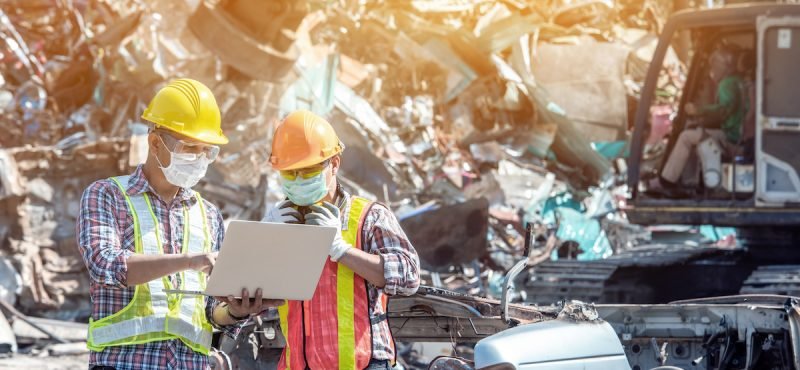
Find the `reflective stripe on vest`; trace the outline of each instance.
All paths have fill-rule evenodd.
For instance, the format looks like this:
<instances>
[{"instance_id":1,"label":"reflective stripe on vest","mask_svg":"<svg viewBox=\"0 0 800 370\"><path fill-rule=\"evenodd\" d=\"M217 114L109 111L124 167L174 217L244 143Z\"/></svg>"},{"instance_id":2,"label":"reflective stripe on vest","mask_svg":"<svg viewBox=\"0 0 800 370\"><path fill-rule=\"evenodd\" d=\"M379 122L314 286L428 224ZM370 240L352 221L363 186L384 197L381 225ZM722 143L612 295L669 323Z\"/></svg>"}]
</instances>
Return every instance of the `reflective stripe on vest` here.
<instances>
[{"instance_id":1,"label":"reflective stripe on vest","mask_svg":"<svg viewBox=\"0 0 800 370\"><path fill-rule=\"evenodd\" d=\"M135 287L134 295L130 303L117 313L96 321L90 319L88 347L96 352L108 347L139 344L174 339L179 339L195 351L206 355L211 348L212 328L205 315L205 298L201 296L166 295L164 288L172 286L167 276ZM156 255L163 254L161 233L158 221L149 198L146 194L129 196L123 184L127 184L129 176L111 178L121 190L134 223L135 253L139 254ZM210 237L205 210L201 196L197 194L197 202L190 208L183 207L184 227L182 246L182 253L206 253L210 251ZM205 290L206 275L198 271L185 271L180 273L181 281L180 289L189 290Z\"/></svg>"},{"instance_id":2,"label":"reflective stripe on vest","mask_svg":"<svg viewBox=\"0 0 800 370\"><path fill-rule=\"evenodd\" d=\"M281 329L287 342L278 369L340 369L345 370L366 368L372 356L372 342L368 292L366 281L344 265L327 260L326 264L314 295L310 301L290 301L279 307ZM372 203L360 197L352 197L346 220L346 228L342 232L342 238L356 248L363 249L361 239L363 223ZM329 336L322 333L336 333L336 340Z\"/></svg>"}]
</instances>

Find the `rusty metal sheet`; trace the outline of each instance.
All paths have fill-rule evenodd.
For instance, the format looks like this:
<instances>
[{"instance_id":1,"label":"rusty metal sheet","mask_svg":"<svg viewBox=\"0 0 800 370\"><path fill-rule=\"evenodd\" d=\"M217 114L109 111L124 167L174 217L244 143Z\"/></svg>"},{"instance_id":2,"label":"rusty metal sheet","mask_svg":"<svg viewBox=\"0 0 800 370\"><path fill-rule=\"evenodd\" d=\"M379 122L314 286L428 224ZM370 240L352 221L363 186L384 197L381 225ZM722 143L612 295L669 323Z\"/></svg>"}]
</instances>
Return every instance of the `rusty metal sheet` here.
<instances>
[{"instance_id":1,"label":"rusty metal sheet","mask_svg":"<svg viewBox=\"0 0 800 370\"><path fill-rule=\"evenodd\" d=\"M299 56L299 51L293 45L289 45L282 50L270 42L275 40L264 40L250 33L239 24L241 20L236 18L237 14L231 14L225 9L208 1L203 1L198 7L195 13L189 18L188 27L207 48L211 50L226 63L253 78L271 81L279 81L285 79L290 73L295 62Z\"/></svg>"},{"instance_id":2,"label":"rusty metal sheet","mask_svg":"<svg viewBox=\"0 0 800 370\"><path fill-rule=\"evenodd\" d=\"M533 72L539 85L546 90L550 98L564 110L569 118L576 123L585 137L591 141L611 141L624 139L627 126L627 113L626 90L624 83L624 66L630 52L627 47L609 43L600 43L585 40L577 45L565 45L545 44L539 45L536 54L533 58ZM585 61L590 59L594 61L588 65Z\"/></svg>"},{"instance_id":3,"label":"rusty metal sheet","mask_svg":"<svg viewBox=\"0 0 800 370\"><path fill-rule=\"evenodd\" d=\"M420 257L422 267L428 269L445 270L451 266L469 262L481 256L486 252L489 215L488 211L489 203L485 198L480 198L426 212L401 220L401 224Z\"/></svg>"}]
</instances>

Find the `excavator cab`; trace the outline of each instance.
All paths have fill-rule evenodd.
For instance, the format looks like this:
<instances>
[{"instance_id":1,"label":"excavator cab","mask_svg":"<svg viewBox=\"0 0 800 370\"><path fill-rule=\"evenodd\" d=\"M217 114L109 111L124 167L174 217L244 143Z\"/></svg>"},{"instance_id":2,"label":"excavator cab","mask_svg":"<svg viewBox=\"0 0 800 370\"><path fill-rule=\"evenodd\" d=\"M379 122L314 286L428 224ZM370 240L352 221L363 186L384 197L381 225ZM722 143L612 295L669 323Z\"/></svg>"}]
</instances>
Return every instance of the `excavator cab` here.
<instances>
[{"instance_id":1,"label":"excavator cab","mask_svg":"<svg viewBox=\"0 0 800 370\"><path fill-rule=\"evenodd\" d=\"M626 212L632 222L642 224L677 224L730 226L753 230L773 227L784 230L796 229L800 224L800 72L800 4L757 4L677 13L665 25L648 71L636 114L628 168L628 185L631 195ZM666 136L657 136L664 122L656 113L662 111L666 103L671 105L671 127ZM653 179L674 179L674 192L651 193ZM677 86L678 98L671 101L663 98L670 86ZM685 73L676 73L674 65L686 66Z\"/></svg>"}]
</instances>

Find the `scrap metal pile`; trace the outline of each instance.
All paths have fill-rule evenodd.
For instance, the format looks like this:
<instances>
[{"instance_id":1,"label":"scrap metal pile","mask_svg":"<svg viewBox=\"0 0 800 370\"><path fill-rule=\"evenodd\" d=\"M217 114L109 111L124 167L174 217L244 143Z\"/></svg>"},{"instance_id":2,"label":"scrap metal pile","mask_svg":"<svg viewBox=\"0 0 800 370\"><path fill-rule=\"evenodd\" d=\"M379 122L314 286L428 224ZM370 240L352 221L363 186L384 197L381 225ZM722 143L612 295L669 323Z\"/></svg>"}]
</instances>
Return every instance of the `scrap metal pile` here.
<instances>
[{"instance_id":1,"label":"scrap metal pile","mask_svg":"<svg viewBox=\"0 0 800 370\"><path fill-rule=\"evenodd\" d=\"M329 118L346 146L340 180L355 193L386 203L397 215L422 258L425 284L488 297L499 297L501 277L523 256L523 225L530 222L543 230L556 229L563 245L554 253L562 258L599 259L648 236L646 231L629 225L617 210L626 190L622 185L624 146L637 96L662 23L673 10L673 1L588 0L430 1L259 1L255 0L189 1L20 0L0 2L0 153L0 275L16 284L1 287L0 297L28 314L55 319L85 321L89 314L88 283L74 234L81 192L92 180L127 172L147 157L146 128L139 116L154 93L171 77L192 77L212 87L223 114L223 128L231 140L197 189L221 208L226 219L259 219L266 207L283 197L267 161L274 122L293 109L309 109ZM665 107L653 117L667 117L683 72L678 59L662 83Z\"/></svg>"}]
</instances>

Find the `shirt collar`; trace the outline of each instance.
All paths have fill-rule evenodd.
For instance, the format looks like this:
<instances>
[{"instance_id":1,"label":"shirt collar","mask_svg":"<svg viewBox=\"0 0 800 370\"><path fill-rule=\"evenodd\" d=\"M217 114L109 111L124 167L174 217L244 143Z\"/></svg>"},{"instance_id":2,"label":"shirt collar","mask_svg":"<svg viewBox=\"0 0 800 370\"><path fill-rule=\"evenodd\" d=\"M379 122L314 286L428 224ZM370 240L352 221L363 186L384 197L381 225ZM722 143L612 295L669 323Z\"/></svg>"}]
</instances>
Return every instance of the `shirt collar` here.
<instances>
[{"instance_id":1,"label":"shirt collar","mask_svg":"<svg viewBox=\"0 0 800 370\"><path fill-rule=\"evenodd\" d=\"M336 206L340 209L342 222L342 231L347 231L349 227L349 216L351 204L351 194L346 191L337 180L337 190L338 196L336 200Z\"/></svg>"},{"instance_id":2,"label":"shirt collar","mask_svg":"<svg viewBox=\"0 0 800 370\"><path fill-rule=\"evenodd\" d=\"M128 181L126 192L129 196L141 195L146 192L149 192L154 195L158 195L149 183L143 171L143 165L139 165L131 175ZM185 201L191 200L195 197L195 193L192 189L186 188L180 188L175 198Z\"/></svg>"},{"instance_id":3,"label":"shirt collar","mask_svg":"<svg viewBox=\"0 0 800 370\"><path fill-rule=\"evenodd\" d=\"M337 194L338 196L336 200L336 206L340 208L346 208L349 203L351 199L351 194L346 191L337 180Z\"/></svg>"}]
</instances>

